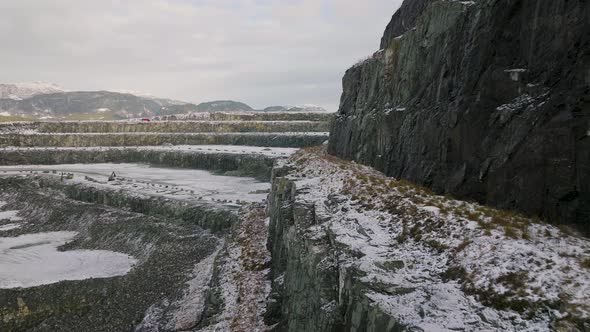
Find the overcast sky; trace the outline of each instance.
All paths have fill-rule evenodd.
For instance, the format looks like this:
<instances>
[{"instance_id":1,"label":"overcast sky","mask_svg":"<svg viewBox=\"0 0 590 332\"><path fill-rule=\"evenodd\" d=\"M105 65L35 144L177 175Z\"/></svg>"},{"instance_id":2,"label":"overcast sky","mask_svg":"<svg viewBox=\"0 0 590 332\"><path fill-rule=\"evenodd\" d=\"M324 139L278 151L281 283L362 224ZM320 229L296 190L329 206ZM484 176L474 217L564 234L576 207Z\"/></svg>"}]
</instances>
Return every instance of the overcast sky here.
<instances>
[{"instance_id":1,"label":"overcast sky","mask_svg":"<svg viewBox=\"0 0 590 332\"><path fill-rule=\"evenodd\" d=\"M342 76L348 67L377 50L384 28L402 0L120 0L0 0L0 44L0 83L39 81L53 82L70 90L131 90L193 102L226 99L243 101L253 106L317 104L336 111L340 97Z\"/></svg>"}]
</instances>

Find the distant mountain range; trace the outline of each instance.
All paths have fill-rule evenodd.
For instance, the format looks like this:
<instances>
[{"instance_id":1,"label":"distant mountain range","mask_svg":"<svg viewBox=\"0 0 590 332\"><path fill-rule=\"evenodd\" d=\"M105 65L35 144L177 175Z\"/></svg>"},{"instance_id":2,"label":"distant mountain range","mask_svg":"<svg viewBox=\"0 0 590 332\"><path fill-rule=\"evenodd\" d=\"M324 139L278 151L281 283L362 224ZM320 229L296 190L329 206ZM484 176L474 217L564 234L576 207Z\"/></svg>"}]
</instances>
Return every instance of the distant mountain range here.
<instances>
[{"instance_id":1,"label":"distant mountain range","mask_svg":"<svg viewBox=\"0 0 590 332\"><path fill-rule=\"evenodd\" d=\"M228 100L207 102L196 105L191 103L157 97L145 94L135 93L104 91L68 91L54 84L48 83L37 82L33 83L0 84L0 115L30 117L42 119L56 118L61 119L86 120L95 119L114 120L121 119L207 112L328 112L319 106L303 106L299 107L279 106L273 106L260 110L256 110L244 103Z\"/></svg>"},{"instance_id":2,"label":"distant mountain range","mask_svg":"<svg viewBox=\"0 0 590 332\"><path fill-rule=\"evenodd\" d=\"M215 101L202 103L197 106L197 112L328 112L323 108L315 105L293 106L272 106L261 109L254 109L245 103L228 100L221 101Z\"/></svg>"},{"instance_id":3,"label":"distant mountain range","mask_svg":"<svg viewBox=\"0 0 590 332\"><path fill-rule=\"evenodd\" d=\"M38 82L33 82L31 83L24 83L4 84L0 84L0 99L7 99L20 100L28 98L36 95L43 94L48 94L52 93L65 92L66 90L57 85L52 83Z\"/></svg>"},{"instance_id":4,"label":"distant mountain range","mask_svg":"<svg viewBox=\"0 0 590 332\"><path fill-rule=\"evenodd\" d=\"M219 101L205 102L200 104L196 106L196 112L251 112L256 111L245 103L228 100L223 100Z\"/></svg>"}]
</instances>

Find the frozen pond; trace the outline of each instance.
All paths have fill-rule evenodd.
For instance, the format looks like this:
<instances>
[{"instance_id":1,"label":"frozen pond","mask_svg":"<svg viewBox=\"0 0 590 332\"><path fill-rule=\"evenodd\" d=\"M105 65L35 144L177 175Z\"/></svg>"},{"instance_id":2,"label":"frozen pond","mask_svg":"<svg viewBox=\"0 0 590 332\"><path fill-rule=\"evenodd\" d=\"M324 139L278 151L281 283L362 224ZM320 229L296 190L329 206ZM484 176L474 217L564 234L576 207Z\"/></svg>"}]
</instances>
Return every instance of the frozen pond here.
<instances>
[{"instance_id":1,"label":"frozen pond","mask_svg":"<svg viewBox=\"0 0 590 332\"><path fill-rule=\"evenodd\" d=\"M16 237L0 237L0 288L30 287L53 283L65 280L82 280L92 278L105 278L123 275L130 271L136 262L134 258L125 254L102 250L85 250L57 251L58 247L72 240L78 234L75 232L50 232L46 233L27 234Z\"/></svg>"}]
</instances>

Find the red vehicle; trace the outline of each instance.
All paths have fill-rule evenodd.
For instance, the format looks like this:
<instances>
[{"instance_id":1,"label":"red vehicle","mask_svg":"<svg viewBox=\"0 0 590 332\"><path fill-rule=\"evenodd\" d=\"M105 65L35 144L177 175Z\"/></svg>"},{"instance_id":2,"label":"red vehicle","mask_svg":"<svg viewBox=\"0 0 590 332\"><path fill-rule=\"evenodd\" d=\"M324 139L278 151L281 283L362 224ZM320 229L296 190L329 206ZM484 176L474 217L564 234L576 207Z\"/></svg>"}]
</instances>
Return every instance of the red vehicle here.
<instances>
[{"instance_id":1,"label":"red vehicle","mask_svg":"<svg viewBox=\"0 0 590 332\"><path fill-rule=\"evenodd\" d=\"M148 118L143 118L142 117L141 122L150 122L152 121Z\"/></svg>"}]
</instances>

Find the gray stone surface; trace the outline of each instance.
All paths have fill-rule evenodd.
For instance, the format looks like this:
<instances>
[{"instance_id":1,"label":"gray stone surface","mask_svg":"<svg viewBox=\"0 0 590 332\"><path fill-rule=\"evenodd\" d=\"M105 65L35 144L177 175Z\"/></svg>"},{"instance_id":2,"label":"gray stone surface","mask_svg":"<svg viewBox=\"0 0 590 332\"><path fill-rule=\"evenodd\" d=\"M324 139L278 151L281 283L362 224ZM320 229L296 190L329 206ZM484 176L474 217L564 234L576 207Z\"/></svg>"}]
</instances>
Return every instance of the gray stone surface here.
<instances>
[{"instance_id":1,"label":"gray stone surface","mask_svg":"<svg viewBox=\"0 0 590 332\"><path fill-rule=\"evenodd\" d=\"M252 133L60 133L56 134L36 133L19 133L0 134L0 147L87 147L110 146L149 146L172 145L234 145L276 147L305 147L319 145L328 139L328 133L257 133Z\"/></svg>"},{"instance_id":2,"label":"gray stone surface","mask_svg":"<svg viewBox=\"0 0 590 332\"><path fill-rule=\"evenodd\" d=\"M132 132L197 133L202 132L206 133L217 132L325 132L329 131L329 123L316 121L311 122L305 121L262 121L258 122L252 121L230 121L226 122L200 121L154 122L143 123L103 121L86 121L82 122L43 122L39 123L38 131L44 133L109 133Z\"/></svg>"},{"instance_id":3,"label":"gray stone surface","mask_svg":"<svg viewBox=\"0 0 590 332\"><path fill-rule=\"evenodd\" d=\"M272 292L267 305L266 321L268 325L275 326L274 331L404 331L404 327L395 319L378 308L366 297L367 285L360 281L362 272L339 267L339 256L343 255L343 251L327 236L315 236L310 229L313 225L317 225L322 217L315 212L315 205L302 200L293 180L288 177L290 170L289 165L281 165L273 169L272 184L268 208L270 221L268 245L272 258L271 278L272 282Z\"/></svg>"},{"instance_id":4,"label":"gray stone surface","mask_svg":"<svg viewBox=\"0 0 590 332\"><path fill-rule=\"evenodd\" d=\"M419 17L428 4L434 0L416 0L414 1L404 1L398 11L396 11L386 28L380 44L380 49L386 48L391 41L391 39L401 35L415 26L417 18Z\"/></svg>"},{"instance_id":5,"label":"gray stone surface","mask_svg":"<svg viewBox=\"0 0 590 332\"><path fill-rule=\"evenodd\" d=\"M399 15L395 15L384 36L382 49L369 59L348 70L343 80L343 93L339 110L331 132L329 153L374 166L388 175L407 179L456 196L508 209L515 209L558 223L574 224L586 234L590 233L590 57L590 5L587 1L545 0L524 0L432 1L421 11L424 1L406 0Z\"/></svg>"}]
</instances>

